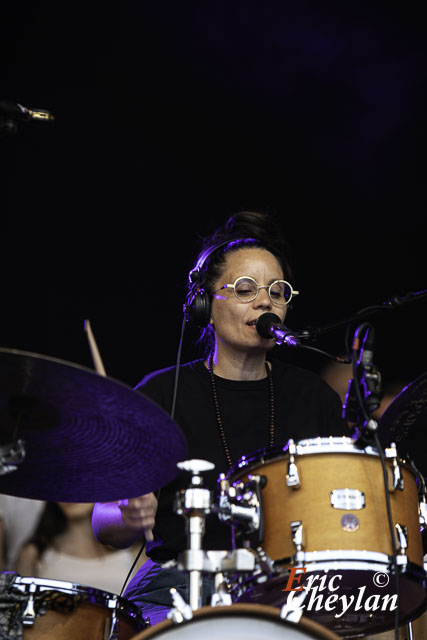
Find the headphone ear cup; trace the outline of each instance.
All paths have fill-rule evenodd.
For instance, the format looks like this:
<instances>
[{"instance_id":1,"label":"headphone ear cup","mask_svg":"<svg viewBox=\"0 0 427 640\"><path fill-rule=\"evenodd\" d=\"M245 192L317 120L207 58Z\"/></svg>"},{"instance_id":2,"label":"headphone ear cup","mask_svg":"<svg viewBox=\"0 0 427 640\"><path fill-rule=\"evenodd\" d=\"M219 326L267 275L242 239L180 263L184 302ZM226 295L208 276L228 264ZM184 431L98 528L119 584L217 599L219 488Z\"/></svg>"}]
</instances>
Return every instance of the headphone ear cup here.
<instances>
[{"instance_id":1,"label":"headphone ear cup","mask_svg":"<svg viewBox=\"0 0 427 640\"><path fill-rule=\"evenodd\" d=\"M200 328L207 327L210 321L211 315L211 310L210 295L200 286L204 279L204 266L209 257L220 248L230 243L230 239L213 245L202 253L195 267L189 274L188 278L190 286L190 291L187 296L184 306L184 310L187 322L190 322Z\"/></svg>"},{"instance_id":2,"label":"headphone ear cup","mask_svg":"<svg viewBox=\"0 0 427 640\"><path fill-rule=\"evenodd\" d=\"M209 295L204 289L201 289L188 297L186 306L187 320L198 327L202 328L207 326L210 322L211 310Z\"/></svg>"}]
</instances>

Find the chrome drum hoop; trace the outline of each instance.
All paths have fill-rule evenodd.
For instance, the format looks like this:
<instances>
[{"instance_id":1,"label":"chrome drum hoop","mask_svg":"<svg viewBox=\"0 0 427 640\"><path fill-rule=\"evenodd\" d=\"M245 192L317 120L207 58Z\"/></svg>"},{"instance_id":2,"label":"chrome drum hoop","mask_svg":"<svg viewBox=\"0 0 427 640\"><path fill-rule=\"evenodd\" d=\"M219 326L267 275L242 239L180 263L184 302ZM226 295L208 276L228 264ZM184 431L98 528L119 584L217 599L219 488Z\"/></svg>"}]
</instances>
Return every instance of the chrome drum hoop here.
<instances>
[{"instance_id":1,"label":"chrome drum hoop","mask_svg":"<svg viewBox=\"0 0 427 640\"><path fill-rule=\"evenodd\" d=\"M3 592L7 602L21 592L24 604L17 620L22 627L23 637L31 637L35 640L55 640L58 621L60 616L61 639L65 633L67 640L80 638L82 624L86 627L85 631L92 640L128 640L140 631L149 627L149 622L142 617L137 607L117 594L68 581L21 576L12 572L6 572L14 577L8 581L8 588Z\"/></svg>"}]
</instances>

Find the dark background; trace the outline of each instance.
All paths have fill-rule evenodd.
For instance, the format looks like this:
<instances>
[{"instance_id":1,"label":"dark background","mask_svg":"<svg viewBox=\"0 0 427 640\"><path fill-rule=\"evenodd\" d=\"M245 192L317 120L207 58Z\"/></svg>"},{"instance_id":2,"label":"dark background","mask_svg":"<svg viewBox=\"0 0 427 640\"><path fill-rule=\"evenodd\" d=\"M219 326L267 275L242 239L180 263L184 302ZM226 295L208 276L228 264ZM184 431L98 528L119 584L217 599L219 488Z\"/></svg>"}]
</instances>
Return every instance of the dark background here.
<instances>
[{"instance_id":1,"label":"dark background","mask_svg":"<svg viewBox=\"0 0 427 640\"><path fill-rule=\"evenodd\" d=\"M53 112L54 125L22 124L15 135L0 137L2 169L1 211L2 299L0 345L47 355L93 367L82 322L89 317L108 375L132 386L151 369L174 364L179 340L187 274L194 263L200 235L208 234L236 210L260 208L277 214L291 246L297 287L302 293L287 321L292 328L324 325L364 307L427 288L425 261L426 226L426 12L421 3L345 2L210 1L200 2L106 0L98 3L16 3L1 12L1 97ZM376 361L385 379L409 382L426 370L426 300L372 318L376 331ZM278 354L319 371L327 362L322 356L282 351ZM338 354L344 349L344 328L321 337L316 345ZM187 329L183 357L198 355L191 346L195 332Z\"/></svg>"}]
</instances>

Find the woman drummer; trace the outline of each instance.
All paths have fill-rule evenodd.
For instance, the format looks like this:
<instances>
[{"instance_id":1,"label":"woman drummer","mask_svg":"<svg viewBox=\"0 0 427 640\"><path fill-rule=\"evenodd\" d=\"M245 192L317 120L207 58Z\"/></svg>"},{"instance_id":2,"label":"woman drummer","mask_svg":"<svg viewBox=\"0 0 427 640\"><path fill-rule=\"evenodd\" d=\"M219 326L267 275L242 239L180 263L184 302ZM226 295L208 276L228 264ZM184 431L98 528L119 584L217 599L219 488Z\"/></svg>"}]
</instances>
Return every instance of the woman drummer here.
<instances>
[{"instance_id":1,"label":"woman drummer","mask_svg":"<svg viewBox=\"0 0 427 640\"><path fill-rule=\"evenodd\" d=\"M203 358L181 365L174 414L174 418L188 439L188 458L208 460L215 465L215 469L204 474L204 484L215 493L218 476L232 467L242 455L285 443L291 438L298 440L319 436L344 435L347 427L341 418L341 406L338 395L316 374L272 357L273 339L260 337L255 324L260 315L270 311L285 320L289 304L297 294L293 287L293 278L284 241L273 219L257 212L242 212L233 216L203 244L196 267L190 274L186 311L189 321L202 328L202 340L205 350ZM171 606L170 587L176 587L188 603L187 577L175 568L164 568L187 547L184 519L174 513L173 502L176 492L188 486L188 474L182 474L160 491L159 502L154 493L115 503L97 503L94 510L93 525L95 534L101 542L122 548L131 545L144 534L148 559L128 586L125 596L140 607L153 625L165 618ZM171 411L174 393L175 366L146 376L136 387L167 411ZM211 514L207 518L203 547L210 550L231 549L230 527Z\"/></svg>"}]
</instances>

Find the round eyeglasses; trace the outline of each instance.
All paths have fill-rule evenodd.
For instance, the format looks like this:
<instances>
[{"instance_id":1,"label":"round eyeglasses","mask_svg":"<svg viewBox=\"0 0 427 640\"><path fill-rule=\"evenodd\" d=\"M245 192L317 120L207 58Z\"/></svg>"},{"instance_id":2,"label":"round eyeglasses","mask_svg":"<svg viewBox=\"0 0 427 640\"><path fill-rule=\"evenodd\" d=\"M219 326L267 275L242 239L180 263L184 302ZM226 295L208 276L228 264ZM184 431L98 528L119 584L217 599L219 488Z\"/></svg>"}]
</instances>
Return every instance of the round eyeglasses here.
<instances>
[{"instance_id":1,"label":"round eyeglasses","mask_svg":"<svg viewBox=\"0 0 427 640\"><path fill-rule=\"evenodd\" d=\"M235 296L239 301L249 303L257 298L260 289L266 289L271 302L275 305L280 306L285 306L290 302L293 296L299 295L299 291L294 290L290 284L284 280L277 280L268 285L258 285L255 279L249 276L243 276L236 279L233 284L225 284L212 293L215 293L224 289L232 288Z\"/></svg>"}]
</instances>

